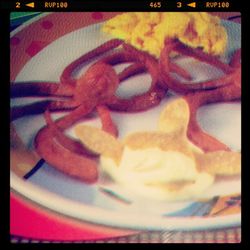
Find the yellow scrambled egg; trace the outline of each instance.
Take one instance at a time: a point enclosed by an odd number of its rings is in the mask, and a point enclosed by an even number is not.
[[[225,51],[227,43],[227,34],[225,29],[220,22],[220,18],[204,12],[132,12],[130,13],[120,14],[109,20],[103,25],[103,31],[117,38],[124,40],[128,43],[141,50],[144,50],[157,57],[159,56],[164,44],[164,40],[166,37],[179,39],[180,41],[189,46],[196,48],[198,47],[203,49],[207,53],[215,55],[222,55]]]

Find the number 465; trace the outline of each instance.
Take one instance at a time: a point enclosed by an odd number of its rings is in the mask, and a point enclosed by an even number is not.
[[[161,2],[150,2],[150,7],[153,8],[160,8],[161,6]]]

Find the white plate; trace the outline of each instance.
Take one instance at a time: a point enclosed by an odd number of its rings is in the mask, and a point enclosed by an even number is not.
[[[116,227],[151,230],[171,229],[176,230],[190,230],[216,228],[240,225],[241,221],[240,213],[229,215],[210,217],[206,217],[205,213],[214,205],[215,196],[241,194],[241,179],[235,179],[215,183],[208,191],[203,194],[203,199],[209,199],[204,202],[195,201],[177,202],[162,202],[146,199],[128,192],[117,186],[109,189],[110,193],[100,191],[100,185],[87,185],[64,174],[45,164],[35,174],[25,181],[11,172],[11,187],[26,197],[39,204],[62,214],[93,223]],[[70,62],[109,39],[100,30],[100,24],[94,24],[67,34],[54,41],[27,62],[17,76],[16,81],[30,81],[34,80],[41,81],[58,81],[62,71]],[[241,107],[239,103],[225,103],[206,106],[201,108],[198,113],[198,120],[203,128],[229,146],[234,150],[241,150]],[[148,111],[134,114],[129,114],[113,112],[112,116],[118,126],[121,137],[131,131],[150,130],[156,129],[157,119],[162,109],[172,97],[166,97],[160,105]],[[39,128],[45,124],[41,115],[23,117],[14,122],[18,133],[28,147],[32,147],[32,141]],[[151,81],[148,75],[135,77],[123,83],[119,89],[118,93],[123,96],[128,96],[135,92],[139,93],[145,91]],[[229,43],[227,56],[229,57],[235,49],[241,47],[241,32],[240,25],[227,21],[222,22],[227,29],[229,37]],[[192,69],[197,81],[210,77],[212,78],[219,74],[207,65],[197,65]],[[27,98],[19,98],[11,101],[11,105],[27,103]],[[182,65],[190,67],[194,62],[190,59],[179,61]],[[97,118],[86,123],[96,126],[100,126],[100,122]],[[53,114],[54,118],[59,117],[61,113]],[[78,74],[82,73],[88,67],[84,67]],[[113,194],[118,195],[121,199],[114,198]],[[72,128],[66,132],[72,135]]]

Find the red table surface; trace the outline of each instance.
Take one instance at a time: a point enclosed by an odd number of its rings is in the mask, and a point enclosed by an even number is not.
[[[122,236],[137,233],[134,231],[117,229],[105,227],[78,221],[55,213],[30,202],[28,202],[18,195],[14,193],[11,193],[10,198],[10,235],[22,236],[26,238],[45,240],[57,240],[61,241],[82,240],[88,240]]]

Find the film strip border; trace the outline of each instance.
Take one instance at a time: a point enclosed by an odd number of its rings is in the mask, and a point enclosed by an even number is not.
[[[240,11],[241,7],[240,1],[226,0],[216,0],[218,1],[210,0],[177,0],[160,0],[152,1],[148,0],[134,1],[126,1],[126,4],[122,1],[112,0],[105,0],[105,5],[102,0],[91,0],[87,1],[75,0],[58,0],[56,1],[38,0],[33,1],[29,0],[10,1],[4,0],[1,5],[2,8],[17,12],[25,10],[32,11],[99,11],[112,11],[116,10],[121,11],[184,11],[190,11],[194,10],[201,11]]]
[[[149,231],[134,235],[102,239],[92,240],[88,240],[80,241],[82,240],[70,241],[46,240],[32,239],[26,238],[19,236],[11,236],[11,243],[23,243],[21,244],[30,243],[72,243],[76,244],[99,243],[241,243],[241,230],[240,226],[235,228],[225,229],[216,230],[191,232],[183,231],[177,231],[179,232],[171,231]]]

